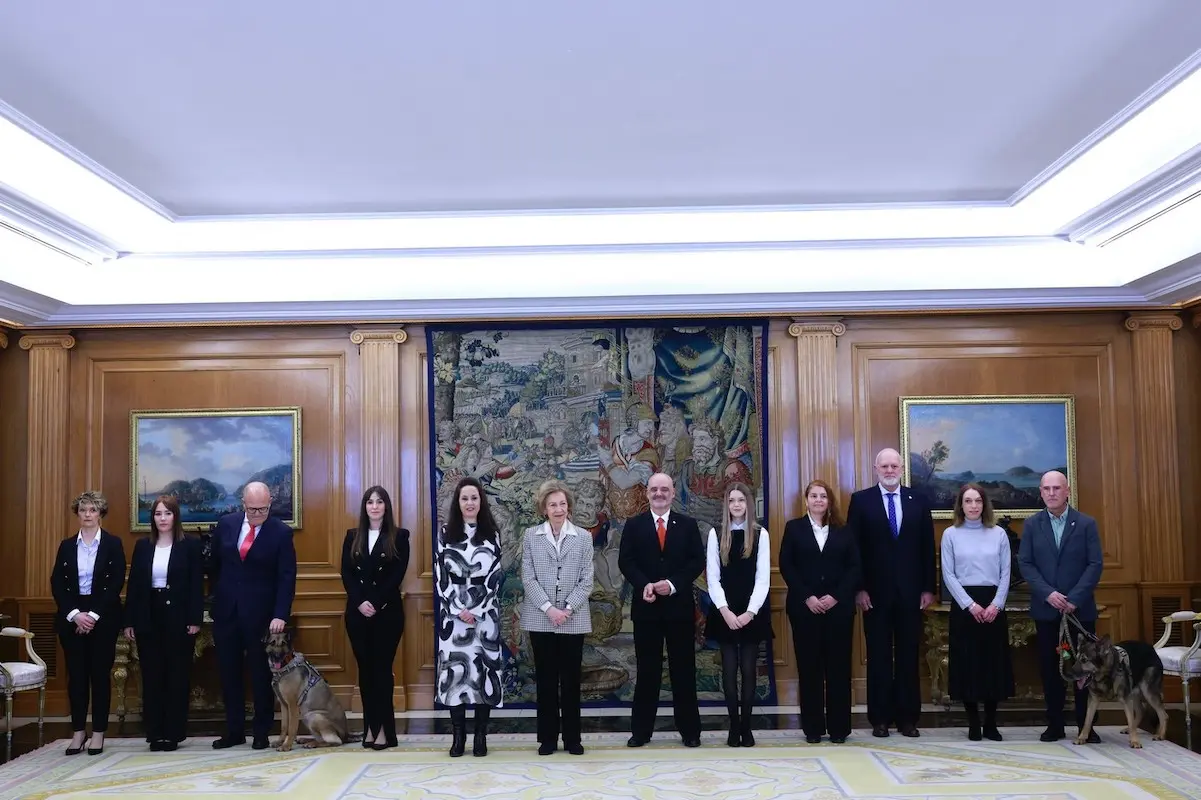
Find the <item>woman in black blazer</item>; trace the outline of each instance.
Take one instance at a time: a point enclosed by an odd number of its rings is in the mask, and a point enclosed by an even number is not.
[[[170,495],[160,495],[152,505],[152,528],[149,536],[137,542],[132,555],[126,606],[125,636],[137,643],[142,681],[142,715],[145,732],[152,751],[174,751],[185,736],[190,694],[190,679],[195,637],[203,620],[203,569],[200,539],[184,536],[178,500]]]
[[[364,717],[364,747],[381,750],[397,745],[393,699],[393,665],[404,627],[404,617],[400,587],[408,567],[410,551],[408,530],[396,528],[392,504],[386,489],[374,485],[363,494],[358,527],[347,530],[342,551],[341,574],[347,597],[345,616],[346,628],[358,666],[360,690]]]
[[[834,490],[824,481],[814,480],[805,488],[805,516],[787,522],[781,545],[778,567],[788,587],[787,610],[792,629],[800,687],[802,728],[809,743],[818,743],[827,730],[833,743],[843,743],[851,731],[851,689],[852,635],[855,609],[854,596],[861,575],[857,543],[851,531],[845,527]]]
[[[125,579],[126,560],[121,540],[100,528],[100,521],[107,513],[107,501],[100,492],[90,491],[77,496],[70,506],[79,519],[79,533],[60,542],[50,582],[57,608],[56,627],[64,653],[68,682],[68,695],[74,734],[66,755],[76,755],[84,749],[89,693],[92,710],[92,737],[86,742],[89,755],[102,754],[111,703],[111,672],[115,657],[116,640],[121,628],[121,592]]]

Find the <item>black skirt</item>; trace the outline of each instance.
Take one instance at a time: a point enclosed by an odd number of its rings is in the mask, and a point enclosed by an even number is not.
[[[1002,609],[992,623],[979,623],[965,610],[952,600],[949,621],[948,689],[952,699],[965,702],[994,702],[1004,700],[1014,696],[1014,684],[1006,612]],[[965,591],[980,606],[987,607],[996,595],[996,586],[964,586]]]

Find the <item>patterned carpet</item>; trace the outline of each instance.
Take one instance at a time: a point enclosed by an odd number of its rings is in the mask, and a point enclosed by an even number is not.
[[[604,733],[585,735],[586,756],[536,756],[532,734],[497,734],[489,737],[492,753],[485,759],[447,757],[447,736],[403,735],[400,748],[376,753],[353,745],[330,751],[256,752],[245,747],[213,752],[207,739],[190,739],[176,753],[150,753],[139,739],[110,739],[102,756],[64,756],[65,739],[29,754],[0,769],[0,800],[23,798],[105,798],[159,795],[175,798],[336,798],[350,800],[461,798],[533,800],[635,798],[651,800],[692,800],[696,798],[801,800],[841,800],[845,798],[994,798],[1008,800],[1111,800],[1115,798],[1201,798],[1201,757],[1173,744],[1145,739],[1145,750],[1131,750],[1116,728],[1101,728],[1103,744],[1079,747],[1067,742],[1039,744],[1037,728],[1005,728],[1006,742],[967,742],[962,729],[930,729],[915,741],[896,736],[880,741],[858,731],[846,745],[806,745],[791,731],[763,731],[754,750],[726,748],[723,733],[706,733],[701,749],[684,749],[675,734],[658,733],[651,746],[637,750],[624,747],[626,734]]]

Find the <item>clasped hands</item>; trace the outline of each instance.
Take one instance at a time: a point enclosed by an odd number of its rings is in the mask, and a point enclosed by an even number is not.
[[[812,613],[819,614],[824,614],[836,606],[838,601],[832,596],[828,594],[819,598],[815,596],[811,596],[805,600],[806,605]]]
[[[731,630],[736,630],[744,627],[750,623],[754,616],[749,611],[736,615],[727,607],[722,607],[720,611],[725,622]]]
[[[559,609],[553,605],[547,608],[545,612],[553,625],[557,627],[568,621],[572,615],[572,609]]]
[[[671,594],[672,590],[671,584],[668,580],[664,579],[653,583],[647,583],[644,587],[642,594],[642,598],[644,602],[651,603],[655,601],[656,596],[667,596]]]
[[[974,601],[967,610],[978,623],[990,623],[994,621],[999,613],[999,609],[990,603],[987,607],[982,607]]]

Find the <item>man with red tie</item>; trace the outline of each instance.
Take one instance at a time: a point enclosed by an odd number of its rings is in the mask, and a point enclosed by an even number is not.
[[[245,721],[244,674],[249,661],[254,707],[252,748],[265,749],[274,716],[274,698],[263,640],[266,634],[282,632],[290,615],[295,589],[297,561],[290,527],[270,515],[272,498],[268,486],[254,481],[246,485],[242,493],[243,514],[230,514],[219,520],[213,535],[212,579],[215,593],[211,611],[226,717],[226,734],[212,743],[215,750],[245,744]]]
[[[664,644],[666,643],[676,727],[687,747],[697,747],[700,743],[701,726],[696,688],[693,583],[705,567],[706,557],[696,520],[671,510],[675,484],[670,476],[657,472],[648,480],[647,493],[651,510],[629,519],[622,530],[619,551],[619,569],[633,587],[632,615],[637,673],[632,708],[632,734],[627,743],[629,747],[641,747],[651,740],[660,694]]]

